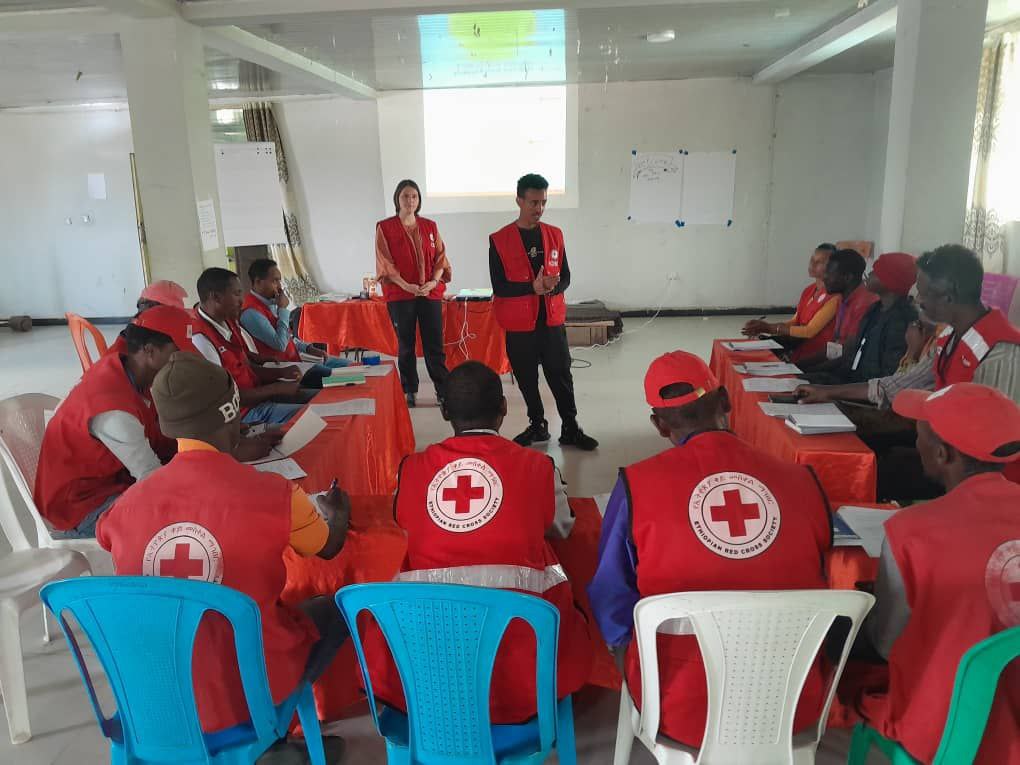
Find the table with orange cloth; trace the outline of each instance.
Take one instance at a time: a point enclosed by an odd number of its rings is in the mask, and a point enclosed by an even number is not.
[[[347,348],[364,348],[395,357],[398,351],[397,339],[384,300],[374,298],[370,300],[350,300],[342,302],[307,303],[302,306],[299,334],[303,341],[327,343],[332,354]],[[505,348],[505,334],[496,321],[491,300],[477,301],[443,301],[444,342],[448,366],[452,368],[469,359],[483,362],[500,374],[509,373],[510,367]],[[416,355],[423,356],[419,335]]]
[[[834,499],[850,503],[873,503],[876,495],[877,464],[874,453],[855,434],[832,434],[803,436],[790,429],[781,419],[764,415],[757,403],[768,400],[768,394],[746,392],[741,382],[748,376],[737,373],[733,363],[776,361],[777,357],[769,351],[733,352],[722,346],[723,340],[715,340],[709,367],[729,392],[732,407],[730,421],[733,432],[755,446],[777,457],[809,466],[813,469],[833,507],[837,506]]]
[[[406,551],[405,533],[396,524],[393,517],[393,497],[388,496],[352,496],[351,526],[344,548],[337,557],[329,561],[316,558],[302,558],[289,549],[285,555],[288,577],[283,599],[286,603],[295,604],[317,595],[332,597],[341,587],[356,583],[389,581],[398,573]],[[586,590],[596,570],[601,517],[597,504],[591,498],[570,498],[570,505],[577,517],[570,538],[551,542],[571,582],[575,600],[592,626],[592,648],[595,658],[589,680],[590,684],[616,689],[620,688],[620,677],[592,616]],[[320,719],[327,720],[339,719],[351,707],[363,698],[360,673],[352,642],[347,640],[336,659],[313,687]],[[310,477],[299,482],[309,490],[318,490],[322,484],[307,485]]]

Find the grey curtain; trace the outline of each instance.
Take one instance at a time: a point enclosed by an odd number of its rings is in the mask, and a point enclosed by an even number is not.
[[[285,150],[270,103],[251,103],[243,108],[243,117],[247,139],[251,141],[271,142],[275,144],[279,176],[284,204],[282,212],[288,243],[268,245],[270,257],[277,262],[281,270],[288,293],[297,305],[317,299],[321,293],[305,262],[297,213],[297,206],[291,185]]]

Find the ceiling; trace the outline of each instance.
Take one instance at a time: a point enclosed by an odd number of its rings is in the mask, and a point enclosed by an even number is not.
[[[587,83],[748,76],[857,10],[855,0],[647,0],[641,6],[625,2],[567,2],[567,10],[463,13],[464,4],[451,16],[382,10],[329,13],[289,13],[281,0],[269,24],[256,19],[241,20],[240,28],[377,90],[412,89],[459,82],[480,85],[511,81],[539,82],[560,81]],[[124,100],[126,93],[118,34],[114,32],[7,33],[0,24],[0,107]],[[206,67],[211,97],[263,97],[327,92],[326,85],[295,74],[284,75],[207,47]],[[816,73],[854,73],[875,71],[892,65],[895,35],[892,30],[810,69]],[[0,12],[89,7],[85,0],[0,0]],[[1020,17],[1020,0],[990,0],[988,22],[991,27]],[[645,34],[674,29],[674,42],[649,44]]]

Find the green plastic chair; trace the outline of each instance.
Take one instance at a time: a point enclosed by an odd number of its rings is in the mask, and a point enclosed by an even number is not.
[[[1020,625],[1001,632],[975,645],[964,654],[958,667],[950,707],[942,737],[932,765],[956,765],[973,762],[980,746],[1000,676],[1010,662],[1020,656]],[[919,765],[919,761],[910,755],[899,743],[885,737],[864,723],[858,723],[855,727],[848,757],[848,765],[865,765],[868,753],[873,744],[877,746],[894,765]]]

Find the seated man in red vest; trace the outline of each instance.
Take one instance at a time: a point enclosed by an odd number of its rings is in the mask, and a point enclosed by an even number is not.
[[[198,321],[193,342],[196,349],[208,360],[225,368],[236,382],[240,391],[243,422],[251,424],[258,423],[281,424],[286,422],[311,398],[308,391],[302,394],[300,386],[300,371],[296,366],[272,369],[262,367],[258,362],[265,360],[260,356],[253,340],[238,323],[244,300],[244,296],[239,277],[228,269],[208,268],[200,275],[197,286],[200,302],[196,310]]]
[[[878,455],[879,498],[908,500],[937,495],[939,488],[923,478],[919,456],[915,450],[916,430],[912,424],[887,411],[899,393],[906,389],[938,390],[951,383],[974,382],[994,388],[1020,404],[1020,333],[998,309],[988,309],[980,302],[984,274],[980,259],[963,245],[944,245],[922,255],[917,261],[917,300],[923,318],[930,322],[948,325],[937,341],[935,353],[902,372],[853,384],[825,386],[801,386],[796,393],[805,404],[845,400],[870,402],[882,412],[851,406],[843,410],[857,424],[858,434]]]
[[[315,346],[304,342],[292,334],[290,325],[291,321],[290,300],[283,288],[282,272],[275,262],[266,257],[252,261],[248,271],[251,290],[245,297],[239,324],[251,335],[260,356],[279,362],[301,362],[303,354],[314,358],[320,362],[307,371],[302,379],[302,385],[309,388],[322,388],[322,377],[328,377],[333,369],[348,366],[350,362],[346,359],[330,356]]]
[[[1020,623],[1020,486],[1005,479],[1002,468],[1020,457],[1020,407],[996,390],[972,383],[957,383],[936,392],[904,391],[894,401],[895,412],[917,421],[917,445],[926,473],[949,492],[941,498],[901,510],[885,523],[886,532],[875,589],[877,604],[866,620],[858,642],[868,641],[877,653],[888,660],[888,681],[885,687],[865,692],[859,700],[859,711],[878,732],[901,743],[914,758],[930,764],[937,749],[946,723],[958,665],[964,653],[977,643]],[[1020,763],[1020,666],[1014,661],[1001,678],[976,763]],[[854,684],[849,672],[844,689]]]
[[[162,465],[176,452],[174,442],[162,436],[148,391],[156,374],[176,350],[194,351],[190,338],[195,321],[188,311],[159,305],[139,315],[124,330],[123,352],[106,354],[84,374],[52,417],[44,433],[34,491],[34,502],[42,515],[59,533],[54,536],[70,538],[94,536],[96,522],[124,490]]]
[[[571,586],[546,536],[566,538],[574,523],[561,479],[551,457],[518,445],[497,434],[507,411],[499,376],[483,364],[471,360],[454,369],[447,379],[442,414],[453,426],[455,436],[404,459],[400,472],[395,503],[395,522],[407,532],[408,549],[398,581],[419,581],[514,589],[541,597],[558,607],[560,618],[557,695],[561,698],[578,690],[586,682],[592,661],[589,625],[573,601]],[[534,639],[531,629],[515,621],[508,628],[494,666],[491,699],[491,723],[521,723],[536,714]],[[401,683],[379,632],[373,627],[365,637],[374,694],[391,707],[405,709]]]
[[[648,596],[685,591],[814,589],[825,588],[824,555],[831,548],[832,529],[827,501],[811,469],[761,453],[728,431],[729,395],[699,357],[679,350],[656,358],[645,375],[645,392],[654,428],[672,444],[665,452],[623,469],[606,509],[599,547],[599,565],[588,590],[593,611],[604,637],[616,655],[632,697],[640,704],[640,666],[633,631],[634,604]],[[690,747],[700,747],[706,723],[707,699],[705,672],[693,635],[660,636],[661,732]],[[816,723],[824,700],[822,671],[817,666],[805,683],[794,720],[794,733]]]
[[[330,598],[316,598],[297,609],[280,601],[287,577],[283,554],[289,547],[300,555],[332,559],[344,546],[350,514],[349,499],[334,486],[327,495],[317,498],[318,513],[307,494],[286,479],[237,462],[230,454],[240,440],[240,408],[238,388],[226,371],[195,354],[174,354],[153,381],[152,394],[164,435],[177,439],[178,453],[168,465],[125,491],[96,528],[98,542],[112,554],[117,575],[169,576],[222,584],[249,595],[259,607],[270,690],[276,704],[292,692],[302,679],[313,680],[325,670],[347,635],[342,618]],[[249,718],[234,653],[232,633],[220,619],[208,618],[198,629],[194,662],[194,683],[198,711],[204,731],[213,732],[237,725]]]

